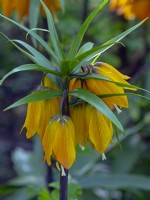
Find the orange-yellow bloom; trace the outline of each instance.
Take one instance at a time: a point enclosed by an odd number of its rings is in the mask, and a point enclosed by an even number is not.
[[[46,127],[49,122],[50,118],[58,113],[60,100],[58,99],[60,98],[52,98],[52,99],[29,103],[28,106],[27,112],[26,119],[22,128],[21,133],[22,131],[25,127],[27,131],[26,133],[26,137],[29,138],[31,138],[37,132],[40,137],[42,141],[45,131]],[[56,89],[57,87],[53,85],[49,78],[47,77],[45,77],[43,81],[44,87],[51,89]]]
[[[99,95],[116,94],[122,94],[124,93],[124,89],[134,90],[136,89],[131,88],[121,87],[117,85],[114,83],[102,80],[98,80],[90,78],[88,79],[86,79],[86,83],[89,90],[95,94],[99,96]],[[103,62],[95,64],[95,65],[92,69],[93,73],[95,73],[104,76],[108,78],[112,81],[119,82],[124,84],[131,85],[125,80],[129,79],[129,77],[120,73],[120,72],[110,65],[109,64],[103,63],[101,63]],[[112,96],[110,97],[106,97],[101,99],[109,106],[109,108],[113,109],[115,104],[121,107],[128,108],[128,101],[126,96]]]
[[[40,119],[42,107],[41,108],[42,103],[40,100],[39,102],[29,103],[28,106],[26,117],[26,119],[22,128],[21,131],[22,133],[22,131],[25,127],[27,131],[26,132],[26,137],[29,138],[30,138],[36,133],[39,126]]]
[[[28,15],[29,13],[30,0],[0,0],[0,4],[2,8],[2,11],[5,16],[10,17],[13,11],[16,11],[18,16],[19,20],[22,20],[23,17]],[[54,14],[61,9],[61,4],[60,6],[59,0],[43,0],[46,5],[50,11],[51,11],[53,15]],[[43,15],[44,14],[45,16],[45,13],[41,5],[40,9]]]
[[[76,155],[75,148],[75,131],[74,126],[72,121],[70,117],[65,116],[59,117],[61,116],[56,116],[52,118],[51,119],[46,129],[43,140],[43,147],[45,154],[45,159],[50,166],[51,162],[51,157],[53,154],[56,159],[64,168],[69,169],[72,165],[74,163]]]
[[[89,132],[89,139],[93,146],[99,153],[103,154],[108,147],[109,143],[112,141],[112,137],[113,133],[112,124],[110,120],[100,112],[93,107],[89,106],[87,109],[87,115],[90,115],[90,120],[87,124]]]
[[[146,17],[150,17],[150,13],[149,11],[150,5],[150,1],[148,0],[110,0],[110,10],[115,11],[116,11],[118,15],[124,15],[125,18],[129,20],[136,18],[136,17],[140,19],[145,19]]]
[[[50,166],[51,162],[52,155],[64,168],[69,169],[75,161],[76,153],[75,146],[79,144],[83,150],[85,147],[88,140],[92,147],[97,151],[103,155],[107,149],[112,140],[113,130],[112,126],[112,122],[102,113],[97,110],[92,106],[80,99],[73,97],[69,94],[69,103],[70,117],[67,116],[59,112],[63,110],[62,109],[63,101],[64,97],[60,98],[55,98],[32,103],[29,103],[27,113],[26,119],[22,129],[25,128],[27,129],[27,138],[32,137],[36,132],[40,137],[42,143],[45,155],[45,160]],[[128,107],[128,100],[125,95],[121,96],[117,94],[124,94],[125,89],[135,90],[134,88],[130,88],[130,84],[126,81],[129,77],[121,73],[111,66],[105,63],[96,63],[89,67],[89,73],[101,75],[108,78],[110,81],[103,80],[91,78],[82,78],[82,74],[84,71],[84,67],[81,75],[81,79],[79,73],[79,78],[74,78],[70,80],[69,84],[69,88],[70,91],[75,89],[82,88],[89,91],[98,96],[103,95],[113,95],[108,97],[100,97],[109,107],[111,109],[118,106],[126,108]],[[42,84],[44,88],[57,90],[58,88],[50,81],[49,77],[46,76],[43,80]],[[119,82],[121,84],[125,84],[125,87],[118,86],[117,84],[109,81]]]
[[[86,113],[87,105],[84,103],[74,106],[71,106],[70,111],[70,115],[74,124],[75,128],[75,136],[76,144],[79,144],[85,147],[87,140],[88,136],[88,132],[86,124]]]
[[[100,153],[103,154],[108,147],[109,144],[112,140],[113,131],[112,128],[112,124],[110,120],[100,112],[93,107],[88,104],[84,103],[81,103],[81,104],[74,106],[72,106],[71,110],[70,115],[74,124],[75,130],[76,143],[80,145],[81,145],[82,148],[86,146],[87,141],[88,139],[94,149]]]

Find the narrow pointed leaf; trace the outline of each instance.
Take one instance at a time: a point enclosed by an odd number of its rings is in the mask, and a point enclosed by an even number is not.
[[[40,1],[35,0],[31,0],[33,1],[30,1],[29,16],[29,20],[30,28],[34,28],[37,27],[39,15],[40,11],[39,13],[40,5]]]
[[[103,101],[98,97],[94,94],[86,90],[80,89],[75,89],[77,90],[70,91],[69,94],[73,96],[77,97],[83,100],[88,103],[94,107],[102,113],[109,119],[123,132],[124,132],[124,130],[120,122],[115,115]]]
[[[79,55],[92,49],[94,44],[95,43],[89,42],[86,43],[80,47],[80,48],[76,56],[80,56]]]
[[[109,94],[99,95],[99,98],[104,98],[116,96],[136,96],[147,99],[148,100],[150,100],[150,97],[147,97],[140,94],[134,93],[117,93],[119,94],[113,93],[115,94]]]
[[[43,67],[36,64],[24,64],[26,65],[22,65],[20,66],[15,68],[5,75],[0,81],[0,85],[3,83],[5,79],[9,77],[11,75],[18,72],[27,71],[39,71],[47,73],[56,74],[54,75],[59,75],[58,72],[49,70],[48,69]]]
[[[34,48],[28,44],[20,40],[12,40],[13,42],[21,44],[21,45],[27,49],[30,53],[34,55],[36,63],[39,65],[47,68],[53,70],[54,68],[50,63],[50,61],[38,51]]]
[[[57,56],[54,52],[44,40],[38,35],[34,32],[30,32],[30,29],[29,29],[21,24],[11,19],[0,14],[0,16],[14,24],[28,33],[29,31],[29,34],[41,44],[50,55],[54,58],[57,63],[58,61],[58,60]]]
[[[94,18],[97,14],[103,7],[108,1],[109,0],[105,0],[98,6],[97,7],[97,8],[93,10],[89,16],[87,18],[81,27],[79,31],[75,37],[71,45],[70,51],[69,51],[67,59],[70,60],[74,59],[79,48],[83,38],[87,29]]]
[[[11,109],[18,106],[23,105],[28,103],[33,102],[44,100],[45,100],[58,97],[62,95],[62,91],[60,90],[44,90],[40,91],[34,92],[29,95],[28,95],[14,103],[5,109],[4,111]]]
[[[54,49],[56,54],[57,54],[58,58],[59,61],[64,60],[62,59],[66,57],[65,56],[61,47],[57,34],[55,27],[53,18],[49,10],[46,6],[42,0],[41,1],[41,3],[44,9],[47,16],[48,26],[50,34],[50,38]]]
[[[35,62],[35,58],[34,60],[35,57],[24,50],[12,41],[11,39],[1,32],[0,33],[1,34],[10,42],[21,52],[23,53],[21,54],[23,54],[32,61]]]
[[[76,61],[77,59],[79,63],[78,67],[75,66],[73,67],[77,67],[74,69],[76,69],[82,65],[84,61],[89,60],[90,60],[95,57],[99,54],[104,52],[114,45],[115,44],[121,40],[133,31],[143,24],[146,20],[145,18],[144,20],[134,26],[117,36],[100,46],[94,48],[88,51],[83,53],[76,57]]]

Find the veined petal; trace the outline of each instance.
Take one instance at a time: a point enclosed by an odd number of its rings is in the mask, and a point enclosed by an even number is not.
[[[27,138],[30,138],[36,133],[39,126],[40,117],[41,113],[42,101],[38,101],[38,102],[29,103],[28,105],[26,117],[24,124],[21,130],[21,133],[24,128],[28,129],[27,130],[26,135]]]
[[[58,117],[60,116],[54,116],[56,117],[52,117],[49,124],[46,129],[43,140],[43,147],[45,154],[45,159],[50,166],[51,162],[50,159],[52,154],[54,155],[56,159],[64,168],[69,169],[72,165],[74,163],[76,154],[75,149],[75,133],[74,126],[70,118],[66,116]]]
[[[42,143],[45,155],[44,159],[48,164],[49,166],[51,163],[51,157],[54,143],[56,134],[58,132],[59,122],[56,120],[51,119],[46,129],[43,139]]]
[[[41,140],[42,140],[47,126],[49,123],[51,117],[56,115],[57,113],[58,115],[59,107],[59,100],[58,98],[55,98],[47,100],[41,102],[41,113],[39,122],[39,126],[37,130],[38,135],[39,135]]]
[[[89,138],[91,142],[94,146],[94,147],[99,153],[103,153],[108,147],[108,146],[112,139],[112,125],[110,120],[108,119],[101,113],[94,108],[92,108],[91,117],[89,127]]]
[[[81,88],[81,80],[76,78],[74,78],[70,80],[69,87],[69,91],[79,88]]]
[[[45,76],[43,80],[43,83],[44,87],[48,87],[55,90],[56,89],[58,89],[58,87],[54,85],[52,81],[47,77],[49,76]]]
[[[94,67],[95,68],[97,72],[95,72],[99,74],[107,77],[111,79],[110,80],[117,82],[123,83],[129,85],[131,85],[125,80],[128,80],[130,77],[121,73],[116,69],[110,65],[106,63],[100,62],[98,66]],[[134,88],[123,87],[124,89],[136,91],[136,89]]]
[[[55,137],[53,149],[53,153],[56,159],[64,168],[68,169],[71,167],[75,160],[76,155],[75,148],[75,131],[73,123],[70,118],[66,116],[62,116],[62,118],[58,119],[58,124],[57,129],[55,133]]]
[[[90,91],[99,96],[99,95],[110,94],[117,94],[124,93],[124,92],[123,88],[120,87],[113,83],[108,82],[106,81],[90,79],[87,79],[87,84]],[[112,110],[114,108],[114,104],[115,104],[121,107],[127,108],[128,106],[128,101],[126,96],[113,96],[111,97],[106,97],[101,99],[108,105],[108,108],[109,106]]]
[[[75,139],[77,145],[78,143],[85,147],[88,135],[88,132],[86,122],[86,112],[87,106],[84,102],[83,104],[75,105],[77,106],[72,106],[70,109],[70,116],[73,122],[75,129]]]
[[[97,69],[99,74],[104,75],[104,74],[111,79],[119,82],[124,82],[124,80],[126,80],[130,79],[130,77],[119,72],[117,69],[106,63],[100,62],[98,66],[97,67],[95,63],[96,70]],[[127,82],[125,81],[125,83],[129,83]]]

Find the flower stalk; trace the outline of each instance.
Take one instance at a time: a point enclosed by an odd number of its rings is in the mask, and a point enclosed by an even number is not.
[[[65,176],[62,176],[62,169],[60,172],[60,200],[67,200],[68,188],[68,170],[66,169],[64,169],[65,173]]]
[[[60,200],[67,200],[68,192],[68,170],[62,167],[61,166],[60,175]],[[68,78],[65,82],[64,87],[64,89],[61,102],[60,104],[60,108],[63,116],[64,115],[65,115],[69,117],[70,113],[69,107],[68,94],[67,96],[69,84],[68,83]],[[62,174],[65,172],[65,175]],[[64,172],[61,171],[64,170]]]

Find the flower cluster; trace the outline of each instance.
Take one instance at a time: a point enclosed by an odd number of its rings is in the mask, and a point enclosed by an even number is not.
[[[92,147],[101,154],[103,159],[105,159],[104,153],[108,146],[112,141],[113,130],[113,126],[111,120],[107,118],[104,114],[99,111],[94,107],[86,102],[78,98],[75,98],[68,93],[67,98],[68,99],[69,113],[67,117],[61,110],[63,96],[46,100],[30,103],[28,104],[28,108],[25,122],[22,129],[26,128],[27,132],[26,133],[27,138],[31,138],[36,132],[38,134],[42,142],[45,155],[45,160],[50,166],[51,162],[51,156],[53,156],[64,168],[69,169],[75,161],[76,155],[76,145],[80,145],[81,148],[84,149],[86,145],[87,141],[89,141]],[[130,86],[129,88],[117,85],[117,82],[131,86],[126,80],[130,78],[122,74],[113,67],[105,63],[100,62],[93,65],[82,67],[82,71],[81,74],[89,70],[89,74],[96,75],[100,75],[109,79],[105,80],[96,79],[84,76],[72,77],[70,76],[68,87],[68,92],[73,91],[79,88],[86,90],[91,92],[97,96],[112,110],[116,108],[120,111],[119,107],[128,108],[128,100],[125,94],[124,96],[125,89],[136,90]],[[55,86],[48,76],[45,76],[42,82],[40,89],[44,88],[50,90],[57,90],[59,86]],[[59,87],[62,91],[63,94],[63,87]]]
[[[17,12],[17,13],[19,20],[22,20],[23,17],[28,15],[29,13],[30,0],[0,0],[0,6],[2,7],[2,11],[5,16],[10,17],[13,12],[13,11]],[[59,0],[43,0],[49,10],[54,14],[61,9],[61,4],[60,6]],[[45,16],[45,13],[42,6],[41,5],[40,9],[43,15],[44,14]]]
[[[150,5],[150,1],[148,0],[111,0],[110,3],[110,8],[112,11],[116,11],[118,15],[124,15],[125,18],[129,20],[131,20],[137,17],[137,18],[142,19],[146,19],[144,18],[150,17],[150,13],[149,11]]]

